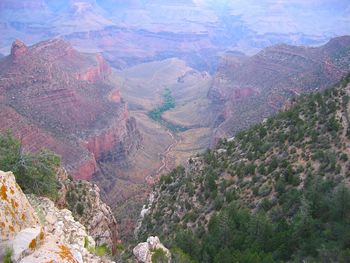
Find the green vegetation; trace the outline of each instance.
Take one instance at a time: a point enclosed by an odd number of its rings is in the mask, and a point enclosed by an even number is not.
[[[85,237],[84,240],[84,248],[88,248],[89,246],[89,241],[87,237]]]
[[[99,246],[96,246],[94,250],[94,252],[97,256],[101,257],[104,256],[111,255],[111,252],[107,245],[103,245]]]
[[[168,263],[168,259],[165,252],[161,249],[155,249],[157,250],[153,251],[152,260],[151,258],[152,263]]]
[[[269,217],[265,212],[251,213],[247,209],[239,207],[234,201],[212,217],[209,222],[207,232],[199,235],[191,231],[183,232],[177,232],[174,244],[187,253],[197,262],[256,262],[291,261],[300,262],[306,259],[322,260],[326,255],[334,262],[345,262],[350,255],[349,241],[350,221],[350,191],[342,185],[335,188],[334,183],[317,178],[309,178],[303,194],[301,191],[286,194],[295,196],[290,196],[288,202],[290,207],[292,201],[299,202],[294,215],[287,221],[289,210],[280,209],[278,215],[274,214]]]
[[[10,248],[6,247],[4,256],[3,261],[3,263],[10,263],[12,262],[11,259],[13,252],[14,251]]]
[[[56,176],[56,171],[60,164],[60,157],[47,150],[43,150],[38,153],[25,153],[20,143],[9,131],[4,134],[0,135],[0,169],[4,171],[11,171],[14,173],[17,182],[25,193],[31,193],[43,196],[47,196],[53,199],[57,198],[58,188],[58,182]]]
[[[172,258],[172,262],[179,263],[194,263],[193,259],[192,261],[189,255],[183,252],[184,251],[177,247],[173,247],[171,251]]]
[[[348,153],[350,142],[350,127],[348,107],[349,99],[345,89],[350,80],[350,75],[337,86],[320,93],[305,95],[293,100],[291,109],[280,113],[266,121],[236,135],[233,141],[222,140],[215,150],[208,150],[203,154],[189,161],[190,168],[186,170],[182,167],[177,168],[167,175],[163,176],[155,187],[156,197],[149,214],[145,216],[140,232],[140,239],[144,239],[147,233],[158,235],[168,248],[176,249],[178,255],[186,257],[195,262],[347,262],[350,257],[350,163]]]
[[[176,125],[167,121],[162,118],[162,114],[167,111],[173,108],[176,106],[174,98],[172,97],[171,90],[167,88],[164,92],[163,97],[163,104],[154,109],[148,113],[148,116],[153,120],[158,122],[170,130],[174,132],[180,132],[185,131],[188,129],[185,127],[181,127],[183,126]]]
[[[156,121],[158,121],[161,119],[161,115],[166,111],[171,110],[169,109],[175,108],[175,101],[173,97],[172,96],[170,89],[165,89],[163,96],[163,104],[159,106],[151,111],[149,113],[150,118]]]
[[[111,251],[107,245],[96,246],[94,247],[90,246],[89,240],[86,236],[84,239],[84,248],[86,248],[89,252],[94,254],[100,257],[106,256],[110,256],[111,255]]]
[[[91,187],[88,182],[82,181],[77,181],[70,179],[65,181],[66,192],[65,197],[68,205],[68,209],[73,212],[72,213],[75,219],[80,222],[85,222],[91,212],[92,204],[95,199],[95,195],[90,192]]]

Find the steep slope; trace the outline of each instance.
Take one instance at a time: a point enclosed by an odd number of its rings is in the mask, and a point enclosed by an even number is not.
[[[228,55],[223,57],[208,95],[212,101],[213,109],[218,112],[216,124],[219,124],[217,131],[217,137],[229,137],[241,130],[249,127],[276,112],[283,106],[288,98],[307,92],[321,90],[339,81],[350,69],[350,36],[343,36],[332,40],[324,46],[314,48],[283,45],[272,46],[251,57]]]
[[[349,228],[350,216],[349,211],[350,191],[349,162],[350,136],[349,122],[350,74],[339,85],[323,92],[302,96],[291,102],[288,109],[246,131],[238,133],[236,137],[221,141],[215,150],[209,150],[204,154],[190,159],[186,168],[180,167],[163,177],[156,186],[150,203],[142,213],[144,217],[139,233],[141,240],[148,235],[158,235],[168,247],[179,247],[188,254],[197,262],[245,262],[302,261],[308,259],[323,262],[346,262],[349,257]]]
[[[78,222],[75,221],[70,211],[66,209],[61,210],[57,209],[52,201],[48,198],[33,196],[35,195],[26,196],[16,182],[14,175],[10,172],[5,173],[0,170],[0,187],[1,191],[0,206],[0,259],[3,260],[6,249],[11,249],[11,262],[39,262],[68,262],[72,263],[83,262],[111,262],[109,259],[98,257],[90,252],[85,245],[89,241],[91,248],[95,246],[94,241],[87,233],[85,227]]]
[[[3,135],[0,134],[0,169],[8,171],[13,170],[19,187],[23,190],[27,197],[30,195],[30,201],[35,208],[42,205],[45,198],[36,198],[39,197],[47,197],[53,200],[43,205],[45,212],[50,213],[51,208],[56,207],[60,209],[69,209],[75,220],[86,227],[87,232],[94,239],[94,243],[102,249],[109,251],[115,255],[117,246],[119,243],[119,237],[116,220],[109,206],[102,201],[100,195],[100,191],[97,186],[85,181],[73,181],[64,168],[60,166],[60,158],[53,153],[47,150],[43,150],[38,153],[28,153],[23,151],[20,142],[10,133]],[[30,213],[25,213],[25,211],[19,210],[14,214],[6,206],[0,209],[0,214],[11,215],[13,218],[2,220],[0,224],[5,231],[10,231],[9,224],[16,224],[20,228],[22,220],[25,227],[29,227],[25,223],[32,222]],[[2,197],[15,209],[21,200],[20,195],[9,200],[7,191],[12,192],[7,185],[2,188]],[[50,224],[55,225],[55,217],[51,217]],[[5,176],[2,182],[12,181]],[[3,225],[4,221],[7,225]]]
[[[44,41],[29,48],[18,39],[13,43],[10,55],[0,61],[0,87],[1,91],[0,104],[0,119],[2,124],[1,131],[12,129],[28,151],[36,151],[44,147],[52,150],[62,156],[64,165],[75,178],[91,180],[93,174],[98,171],[97,162],[106,163],[122,163],[137,148],[140,138],[134,118],[129,118],[127,108],[120,95],[117,83],[112,80],[111,70],[100,54],[83,54],[76,51],[67,43],[59,39]]]
[[[66,171],[61,167],[58,172],[58,179],[61,185],[56,203],[57,207],[61,209],[65,208],[71,211],[76,221],[77,221],[86,227],[88,234],[94,239],[97,246],[106,246],[115,256],[117,247],[119,243],[119,236],[117,222],[110,207],[100,199],[100,190],[97,185],[84,181],[76,181],[70,179]]]

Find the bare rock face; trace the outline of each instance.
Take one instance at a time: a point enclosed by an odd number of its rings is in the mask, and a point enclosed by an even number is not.
[[[155,237],[152,236],[147,239],[147,242],[140,243],[133,249],[133,253],[136,258],[138,263],[152,263],[152,255],[154,254],[155,250],[159,249],[163,251],[169,263],[171,262],[171,255],[169,250],[162,244],[157,236]]]
[[[33,207],[42,218],[41,218],[44,223],[46,231],[58,237],[60,243],[75,243],[80,247],[84,247],[85,238],[87,238],[90,244],[94,247],[95,243],[94,240],[89,236],[87,235],[85,227],[74,219],[72,212],[67,209],[61,209],[56,208],[54,203],[50,199],[43,197],[38,197],[34,195],[28,195],[29,200]]]
[[[73,181],[69,179],[66,172],[63,169],[59,174],[59,179],[61,183],[61,188],[59,195],[58,206],[62,208],[67,208],[72,212],[75,219],[86,227],[88,234],[93,237],[97,246],[106,245],[115,253],[116,246],[119,242],[119,238],[117,224],[116,220],[113,215],[111,208],[100,199],[100,190],[97,185],[84,181]]]
[[[77,73],[77,79],[80,80],[87,81],[91,83],[95,82],[100,79],[106,77],[110,74],[111,74],[111,69],[107,63],[103,58],[101,54],[97,54],[96,57],[97,65],[92,66],[87,68],[85,71]]]
[[[28,51],[28,47],[21,41],[17,39],[13,42],[11,50],[11,56],[15,59],[23,55]]]
[[[85,247],[87,242],[90,247],[94,247],[95,243],[92,237],[88,235],[84,226],[75,220],[69,210],[56,208],[53,202],[47,198],[32,195],[28,196],[30,202],[16,183],[14,175],[10,172],[6,173],[0,171],[0,187],[1,191],[0,208],[1,231],[0,254],[0,261],[6,247],[12,249],[12,262],[29,263],[55,262],[74,263],[92,262],[90,263],[110,262],[110,260],[98,257],[90,253]]]
[[[34,211],[27,198],[16,183],[14,175],[10,172],[5,173],[5,172],[0,171],[0,235],[1,241],[7,240],[13,238],[14,238],[15,234],[26,228],[31,228],[35,227],[39,224],[39,220]]]
[[[21,140],[26,150],[34,152],[44,147],[48,148],[62,156],[63,164],[76,179],[91,180],[93,175],[98,171],[98,163],[106,160],[116,165],[120,162],[125,162],[130,154],[138,148],[141,137],[135,126],[133,118],[129,117],[127,107],[121,96],[118,88],[120,84],[113,75],[109,66],[100,54],[89,54],[79,53],[71,45],[60,39],[53,39],[42,42],[30,47],[18,40],[13,43],[11,55],[0,60],[0,120],[2,124],[0,132],[10,129],[14,131],[16,137]]]
[[[266,48],[252,57],[236,56],[229,54],[222,58],[208,95],[212,103],[213,111],[217,111],[216,132],[216,137],[230,137],[239,131],[249,127],[280,110],[291,97],[325,88],[339,81],[350,69],[349,63],[350,59],[349,51],[350,45],[350,36],[346,36],[333,39],[328,43],[319,47],[308,47],[284,45],[278,45]]]

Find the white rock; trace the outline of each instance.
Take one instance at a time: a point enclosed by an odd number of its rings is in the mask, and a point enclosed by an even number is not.
[[[222,154],[227,152],[227,150],[225,149],[218,149],[217,152],[218,154]]]
[[[150,263],[151,261],[151,251],[150,253],[149,247],[147,242],[142,242],[144,243],[140,243],[133,249],[133,253],[139,263]]]
[[[152,236],[147,239],[147,242],[140,243],[133,249],[133,253],[139,263],[152,263],[152,256],[155,250],[159,249],[163,250],[167,257],[169,263],[171,262],[171,254],[169,250],[162,244],[157,236],[154,237]]]
[[[149,244],[149,249],[153,250],[157,248],[156,247],[160,244],[160,241],[158,237],[157,236],[155,237],[152,236],[147,239],[148,246]]]
[[[235,140],[235,137],[230,137],[232,138],[228,138],[227,141],[227,142],[231,142]]]
[[[71,262],[88,263],[106,263],[111,261],[107,259],[103,259],[92,254],[84,247],[85,239],[87,238],[91,247],[96,246],[93,238],[87,234],[85,227],[74,219],[71,212],[65,209],[61,210],[56,207],[52,201],[47,198],[32,195],[26,196],[21,189],[16,183],[14,175],[11,172],[7,173],[0,171],[0,222],[7,222],[4,226],[0,227],[0,242],[13,249],[12,261],[16,263],[35,263],[52,262],[67,263]],[[0,255],[4,249],[0,245]],[[39,218],[44,221],[40,222]]]
[[[39,240],[39,236],[41,232],[41,227],[37,227],[35,228],[28,228],[18,232],[14,239],[11,243],[12,243],[13,254],[11,259],[15,262],[17,262],[26,255],[31,253],[30,245],[33,240],[35,240],[35,245],[38,238]]]

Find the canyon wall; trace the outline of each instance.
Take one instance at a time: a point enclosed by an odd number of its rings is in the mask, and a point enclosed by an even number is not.
[[[346,36],[333,39],[322,47],[309,47],[282,45],[278,45],[266,48],[253,57],[247,57],[240,54],[227,54],[222,58],[208,95],[212,103],[211,107],[217,114],[215,137],[213,143],[220,137],[228,137],[268,117],[283,107],[289,98],[300,95],[304,93],[313,92],[326,88],[340,80],[350,69],[349,63],[350,59],[350,37]]]
[[[100,54],[88,54],[80,53],[73,49],[71,45],[60,39],[53,39],[28,47],[22,42],[17,40],[13,43],[10,55],[2,59],[0,63],[0,87],[1,91],[0,106],[0,118],[2,125],[0,131],[13,130],[16,137],[23,143],[25,150],[32,151],[37,151],[44,147],[52,150],[62,156],[63,164],[76,179],[82,179],[91,180],[93,175],[99,170],[98,163],[107,160],[117,163],[125,161],[131,153],[137,149],[141,137],[137,130],[135,120],[129,117],[127,107],[122,99],[111,69]]]

